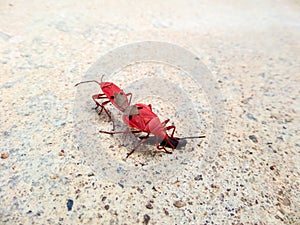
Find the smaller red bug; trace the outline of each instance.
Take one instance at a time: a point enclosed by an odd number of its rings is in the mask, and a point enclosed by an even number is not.
[[[79,84],[92,82],[97,83],[100,87],[102,89],[103,93],[93,95],[92,98],[96,104],[95,110],[96,108],[96,110],[100,107],[102,108],[101,109],[98,114],[100,115],[102,112],[104,110],[108,116],[111,121],[112,121],[112,117],[108,111],[105,106],[106,104],[111,103],[118,109],[122,112],[124,112],[126,108],[130,105],[132,97],[132,93],[128,93],[126,94],[123,90],[113,83],[111,82],[102,82],[102,81],[104,74],[101,78],[101,82],[99,82],[95,80],[84,81],[76,84],[75,86],[78,86]],[[108,99],[108,100],[101,103],[101,104],[97,101],[101,99]]]
[[[172,152],[167,150],[166,147],[171,148],[175,150],[180,140],[184,139],[193,138],[204,138],[205,136],[190,137],[182,138],[174,137],[174,133],[176,128],[174,125],[168,126],[165,125],[169,122],[169,118],[163,122],[161,122],[157,115],[152,111],[152,106],[139,103],[134,105],[127,107],[123,114],[122,118],[125,124],[131,128],[136,129],[132,131],[110,132],[104,131],[98,131],[101,133],[111,134],[130,133],[135,133],[144,132],[148,134],[145,136],[139,138],[143,139],[127,154],[127,158],[148,138],[151,133],[155,136],[156,146],[158,150],[163,150],[170,155]],[[170,135],[165,131],[172,130],[171,135]]]

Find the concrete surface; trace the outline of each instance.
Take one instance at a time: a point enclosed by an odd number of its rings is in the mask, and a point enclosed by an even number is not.
[[[60,3],[56,1],[1,1],[0,6],[0,105],[1,109],[0,170],[0,224],[299,224],[300,219],[299,176],[300,171],[299,142],[300,28],[300,1],[187,1],[166,1],[162,3],[155,1],[67,1]],[[142,180],[138,183],[127,185],[102,177],[85,159],[85,152],[78,147],[75,133],[73,112],[77,90],[73,85],[82,80],[85,73],[98,58],[110,50],[128,43],[147,40],[166,41],[187,48],[199,57],[217,79],[224,99],[227,122],[223,143],[215,159],[204,169],[196,164],[186,165],[185,170],[174,168],[175,176],[171,179],[152,181]],[[111,147],[113,138],[107,137],[106,145]],[[153,161],[160,162],[154,154]],[[176,157],[177,152],[167,157]]]

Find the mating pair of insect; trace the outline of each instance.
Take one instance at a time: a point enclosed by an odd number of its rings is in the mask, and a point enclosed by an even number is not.
[[[112,82],[102,82],[103,75],[100,82],[95,80],[85,81],[79,83],[74,86],[84,83],[94,82],[99,85],[103,93],[93,95],[92,98],[96,104],[96,111],[100,106],[101,108],[98,114],[100,115],[102,113],[103,109],[111,121],[112,120],[112,116],[106,108],[107,103],[112,103],[115,107],[123,113],[122,118],[124,122],[131,130],[121,131],[116,132],[114,131],[111,132],[107,131],[98,131],[101,133],[110,134],[139,133],[143,132],[148,135],[140,137],[141,141],[128,153],[126,158],[128,158],[143,142],[149,138],[150,134],[154,135],[157,149],[161,151],[162,150],[167,153],[171,154],[173,152],[166,149],[167,148],[176,149],[177,146],[180,140],[191,138],[203,138],[206,136],[188,137],[182,138],[174,137],[174,133],[176,128],[174,125],[166,126],[169,121],[169,118],[163,122],[161,122],[157,115],[153,112],[151,104],[147,105],[142,103],[131,105],[132,93],[126,93],[120,88]],[[166,132],[172,129],[171,136]],[[100,105],[99,100],[104,100]]]

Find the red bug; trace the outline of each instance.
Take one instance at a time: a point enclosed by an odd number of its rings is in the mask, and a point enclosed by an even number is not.
[[[130,104],[132,96],[132,93],[128,93],[126,94],[123,90],[113,83],[111,82],[102,82],[103,75],[101,79],[101,82],[95,81],[97,80],[84,81],[76,84],[75,86],[78,86],[79,84],[93,82],[97,83],[101,88],[103,92],[103,93],[93,95],[92,97],[96,105],[95,109],[97,110],[100,106],[102,108],[101,109],[98,114],[100,115],[104,109],[110,120],[112,120],[112,118],[110,114],[106,108],[105,105],[109,103],[109,102],[113,104],[116,108],[123,112],[125,111],[125,110]],[[101,103],[101,104],[97,101],[101,99],[108,99],[108,100]]]
[[[158,150],[163,150],[167,153],[171,154],[172,152],[167,150],[166,147],[172,148],[174,150],[178,146],[179,140],[183,139],[192,138],[202,138],[206,136],[191,137],[181,138],[174,137],[174,133],[176,128],[174,125],[168,126],[165,125],[169,122],[169,118],[163,122],[161,122],[157,115],[152,111],[151,105],[147,105],[139,103],[134,105],[127,107],[123,114],[122,118],[125,124],[131,128],[136,129],[132,131],[110,132],[104,131],[98,131],[101,133],[111,134],[126,133],[131,133],[129,132],[135,133],[144,132],[148,135],[141,137],[142,140],[127,154],[127,158],[148,138],[150,134],[154,134],[156,142],[156,146]],[[167,133],[168,130],[172,130],[171,135]]]

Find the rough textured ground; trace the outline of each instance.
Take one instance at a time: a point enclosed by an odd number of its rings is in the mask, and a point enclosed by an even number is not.
[[[134,2],[120,1],[87,1],[81,2],[68,0],[63,3],[56,1],[0,1],[0,105],[1,111],[0,132],[0,224],[9,224],[299,224],[300,218],[299,182],[300,164],[299,116],[300,54],[300,1],[232,1],[228,2],[214,1],[166,1],[162,3],[155,1]],[[124,185],[100,176],[85,160],[85,154],[77,145],[74,127],[73,109],[76,102],[74,84],[80,81],[85,73],[97,59],[108,51],[125,44],[146,40],[166,41],[185,47],[198,56],[216,78],[222,92],[227,120],[223,143],[214,161],[209,163],[205,169],[192,165],[183,171],[177,168],[177,175],[171,179],[159,180],[155,183],[143,180],[133,185]]]

